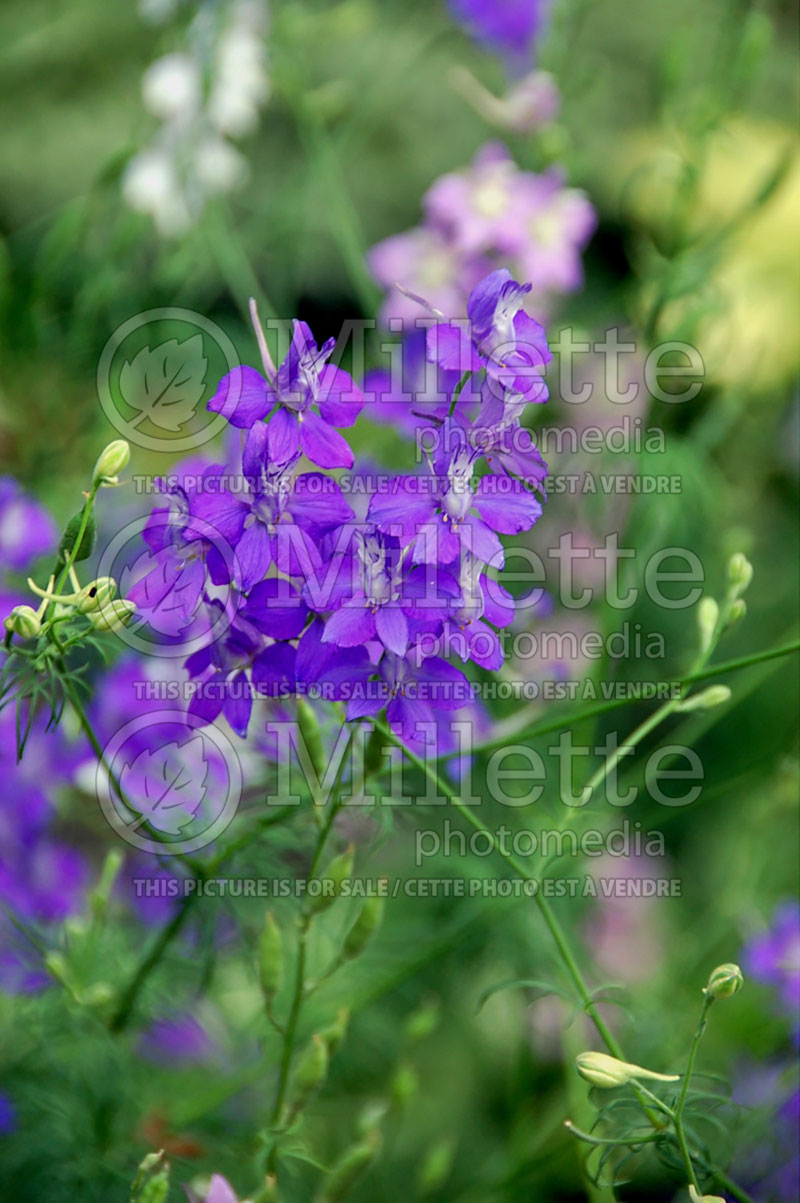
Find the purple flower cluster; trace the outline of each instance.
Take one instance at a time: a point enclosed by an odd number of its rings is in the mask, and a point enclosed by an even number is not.
[[[746,945],[743,955],[743,965],[747,974],[758,981],[774,988],[779,1007],[792,1023],[796,1043],[800,1044],[800,909],[796,903],[791,901],[780,904],[776,909],[770,927],[765,931],[757,935]]]
[[[188,713],[208,723],[222,716],[240,737],[248,735],[255,699],[285,699],[296,693],[344,704],[348,720],[385,715],[395,731],[409,744],[424,742],[441,715],[471,702],[471,685],[447,655],[495,671],[504,658],[497,630],[512,622],[515,603],[496,577],[505,559],[500,536],[528,531],[542,513],[537,493],[547,470],[522,420],[527,405],[547,398],[542,373],[550,357],[543,329],[522,308],[531,288],[498,269],[480,282],[470,295],[467,321],[430,323],[426,341],[426,359],[438,374],[440,393],[422,397],[427,449],[416,472],[401,476],[365,470],[337,479],[325,472],[302,471],[301,454],[323,468],[353,466],[353,454],[338,431],[320,434],[321,422],[350,425],[367,400],[345,372],[323,363],[332,345],[318,352],[307,327],[297,322],[290,352],[271,380],[245,367],[223,379],[210,405],[246,433],[234,462],[208,466],[189,491],[181,488],[156,548],[161,562],[129,593],[147,617],[147,604],[174,606],[194,621],[202,614],[209,635],[185,662],[194,685]],[[367,496],[357,515],[347,498],[356,479]],[[416,420],[414,395],[408,397],[409,425]]]
[[[388,292],[380,314],[383,321],[413,322],[418,313],[415,302],[397,287],[425,297],[436,309],[450,316],[463,316],[470,291],[492,268],[508,267],[514,275],[531,282],[533,307],[540,316],[548,311],[551,296],[576,290],[582,282],[581,252],[596,226],[594,209],[583,191],[565,187],[561,173],[552,168],[540,174],[520,170],[505,147],[493,141],[480,149],[469,168],[449,173],[436,180],[424,197],[424,220],[421,225],[376,244],[368,253],[368,266],[376,281]]]

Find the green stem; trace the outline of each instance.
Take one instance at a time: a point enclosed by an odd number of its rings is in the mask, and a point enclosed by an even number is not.
[[[134,1011],[140,994],[149,976],[161,961],[169,946],[182,929],[188,917],[193,904],[198,895],[195,890],[185,895],[174,914],[157,935],[150,949],[136,969],[123,992],[110,1021],[110,1030],[115,1033],[121,1032],[127,1025]]]
[[[700,1019],[692,1040],[686,1069],[677,1103],[674,1110],[674,1125],[679,1146],[692,1184],[696,1190],[700,1190],[682,1121],[682,1115],[692,1077],[698,1046],[706,1026],[708,1011],[713,1001],[713,996],[705,994]]]

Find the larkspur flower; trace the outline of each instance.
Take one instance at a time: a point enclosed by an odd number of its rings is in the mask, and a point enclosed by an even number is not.
[[[800,1043],[800,909],[795,902],[785,902],[776,907],[770,927],[762,933],[753,937],[745,947],[742,960],[746,974],[776,990],[780,1007],[793,1022],[796,1042]]]
[[[55,523],[47,511],[37,502],[26,494],[17,481],[9,477],[0,477],[0,570],[21,570],[41,555],[55,550],[57,539]]]
[[[479,43],[500,54],[510,69],[516,72],[524,68],[530,60],[535,42],[541,31],[546,19],[548,6],[546,0],[448,0],[449,7],[455,19],[464,25],[471,36]]]
[[[223,414],[233,425],[248,428],[274,410],[268,422],[268,442],[270,458],[279,463],[291,461],[302,451],[312,463],[324,468],[352,467],[353,453],[336,428],[352,426],[366,400],[347,372],[327,362],[336,345],[331,338],[319,349],[306,322],[295,320],[290,347],[274,378],[269,380],[252,368],[240,367],[224,377],[208,405],[209,410]]]

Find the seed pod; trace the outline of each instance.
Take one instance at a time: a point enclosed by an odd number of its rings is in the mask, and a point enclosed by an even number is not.
[[[280,988],[283,963],[283,950],[281,933],[272,913],[268,912],[259,938],[258,949],[258,972],[262,992],[267,1003],[270,1003]]]
[[[352,872],[354,859],[354,846],[350,845],[345,851],[332,859],[323,875],[319,878],[323,884],[322,892],[311,901],[311,912],[317,914],[327,910],[340,894],[342,884],[350,878]],[[329,881],[333,883],[332,889],[328,885]]]
[[[323,1187],[319,1197],[319,1203],[337,1203],[346,1196],[358,1178],[375,1158],[380,1144],[380,1133],[374,1128],[365,1138],[352,1146],[334,1166]]]
[[[593,1085],[605,1090],[624,1085],[632,1080],[641,1079],[663,1081],[678,1081],[680,1076],[660,1074],[599,1052],[583,1052],[574,1059],[578,1073]]]
[[[41,628],[41,623],[38,615],[32,607],[24,604],[14,607],[4,621],[4,625],[7,632],[16,634],[25,639],[36,638]]]
[[[723,963],[713,970],[703,993],[713,999],[726,999],[731,997],[741,989],[744,981],[742,972],[738,965],[731,963]]]
[[[58,560],[65,563],[70,556],[77,539],[85,511],[81,510],[70,519],[62,535],[58,549]],[[74,557],[74,563],[87,559],[94,547],[96,536],[96,525],[93,513],[90,511],[83,535]]]
[[[292,1112],[296,1113],[302,1110],[327,1077],[329,1058],[327,1045],[319,1034],[314,1034],[309,1044],[299,1058],[293,1078],[288,1102]]]
[[[709,710],[729,701],[732,695],[729,687],[722,685],[714,685],[680,702],[677,708],[681,713]]]
[[[118,483],[118,474],[128,463],[130,459],[130,446],[126,440],[113,440],[101,453],[95,465],[92,476],[93,484],[106,485],[114,485]]]
[[[377,896],[366,899],[355,921],[346,935],[342,950],[342,955],[345,960],[355,959],[363,952],[370,940],[381,924],[384,908],[384,897]]]

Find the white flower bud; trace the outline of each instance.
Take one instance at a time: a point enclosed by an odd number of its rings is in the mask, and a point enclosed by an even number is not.
[[[201,92],[200,75],[197,63],[187,54],[175,52],[165,55],[153,62],[144,74],[142,81],[142,93],[145,107],[156,116],[169,120],[181,120],[191,116],[198,108]]]
[[[742,988],[744,980],[742,972],[738,965],[731,963],[723,963],[713,970],[709,978],[707,985],[704,989],[704,993],[714,999],[723,999],[730,998]]]
[[[731,626],[740,621],[745,615],[747,611],[747,607],[745,601],[738,597],[731,605],[728,612],[727,625]]]
[[[724,1197],[711,1195],[700,1195],[697,1191],[694,1186],[690,1184],[688,1190],[691,1203],[725,1203]]]
[[[695,711],[709,710],[727,702],[732,695],[729,687],[722,685],[714,685],[686,699],[679,703],[677,710],[684,713]]]
[[[103,577],[95,580],[86,585],[76,596],[75,608],[79,613],[86,614],[105,606],[112,601],[116,593],[116,583],[112,577]]]
[[[606,1054],[591,1051],[579,1054],[575,1060],[576,1068],[581,1076],[595,1086],[608,1089],[624,1085],[632,1080],[641,1079],[664,1081],[678,1081],[678,1075],[663,1075],[631,1063],[627,1063]]]
[[[97,460],[93,473],[93,484],[98,482],[102,485],[118,483],[118,474],[128,463],[130,459],[130,444],[125,440],[120,439],[109,443]]]
[[[743,593],[752,581],[753,571],[752,565],[742,553],[736,553],[731,558],[728,565],[728,578],[737,595]]]
[[[711,647],[719,618],[719,607],[716,601],[710,596],[706,596],[701,599],[698,608],[698,625],[700,636],[701,651],[705,652]]]

